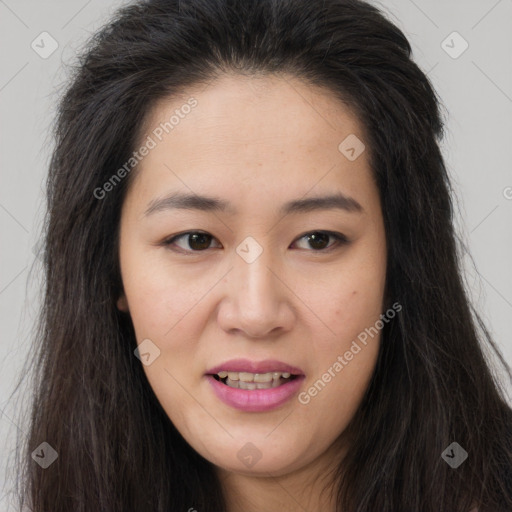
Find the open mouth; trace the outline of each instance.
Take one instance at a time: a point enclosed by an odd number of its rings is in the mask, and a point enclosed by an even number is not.
[[[221,371],[218,373],[212,375],[216,380],[232,388],[248,390],[265,389],[275,388],[287,383],[297,378],[299,376],[286,372],[249,373],[247,372],[235,372]]]

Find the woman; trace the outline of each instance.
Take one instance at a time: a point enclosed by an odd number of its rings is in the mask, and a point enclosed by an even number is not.
[[[21,493],[34,511],[179,511],[299,510],[324,511],[512,511],[512,411],[484,356],[481,343],[496,348],[465,293],[452,218],[451,187],[439,146],[443,130],[437,97],[428,79],[411,60],[411,48],[403,33],[371,5],[355,0],[259,0],[251,3],[226,0],[150,0],[125,7],[93,39],[61,104],[48,183],[48,215],[45,262],[47,285],[39,339],[38,378]]]

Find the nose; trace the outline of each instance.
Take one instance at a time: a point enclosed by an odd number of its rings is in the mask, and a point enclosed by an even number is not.
[[[236,253],[233,256],[233,269],[228,274],[225,279],[226,290],[218,312],[218,321],[222,329],[229,333],[240,332],[251,338],[267,338],[276,336],[290,330],[295,319],[295,309],[293,305],[293,292],[288,288],[282,267],[271,254],[269,250],[264,249],[257,259],[249,263]]]

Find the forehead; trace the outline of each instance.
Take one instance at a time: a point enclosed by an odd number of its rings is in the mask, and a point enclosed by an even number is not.
[[[171,98],[165,98],[156,103],[147,116],[146,128],[148,132],[171,118],[173,113],[180,114],[172,129],[173,138],[177,140],[182,136],[190,142],[189,133],[182,125],[201,125],[201,131],[194,133],[195,144],[208,143],[214,138],[229,144],[250,144],[257,141],[279,146],[293,139],[299,144],[312,146],[332,144],[331,137],[338,139],[340,135],[355,133],[362,135],[364,128],[350,107],[326,88],[321,88],[289,75],[260,75],[256,76],[224,75],[205,85],[197,85]],[[186,105],[192,97],[198,104],[189,112]]]
[[[260,194],[278,188],[282,196],[283,190],[296,197],[321,184],[324,192],[342,184],[344,193],[364,195],[372,185],[366,150],[361,150],[365,138],[362,124],[349,107],[328,90],[308,84],[294,77],[269,75],[251,77],[227,74],[209,83],[189,88],[178,96],[161,100],[149,112],[141,139],[152,138],[156,144],[138,166],[136,181],[142,180],[145,190],[164,192],[167,187],[189,188],[188,192],[231,189],[236,185],[240,192],[248,193],[257,189]],[[347,141],[359,141],[361,153],[356,159],[349,159],[343,152]]]

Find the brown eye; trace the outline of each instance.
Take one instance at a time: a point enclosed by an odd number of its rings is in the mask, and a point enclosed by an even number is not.
[[[324,249],[328,246],[329,242],[329,235],[325,233],[311,233],[313,234],[307,235],[308,241],[313,249],[317,250]]]
[[[188,242],[189,246],[194,250],[203,250],[208,248],[211,242],[212,237],[209,235],[201,233],[193,233],[189,235]]]
[[[185,252],[198,252],[206,250],[210,248],[210,245],[214,237],[208,233],[198,232],[187,232],[173,237],[165,241],[163,245],[170,246],[175,246]]]
[[[344,234],[326,231],[314,231],[301,236],[298,240],[305,240],[309,246],[305,249],[311,248],[315,251],[328,251],[342,245],[348,244],[348,240]],[[331,238],[335,242],[330,243]]]

